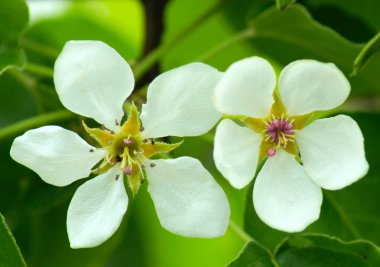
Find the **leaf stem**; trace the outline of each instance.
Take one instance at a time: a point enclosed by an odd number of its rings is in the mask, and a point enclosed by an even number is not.
[[[240,42],[251,38],[255,36],[255,32],[254,28],[250,27],[252,28],[248,28],[241,32],[235,35],[228,39],[209,51],[200,56],[196,61],[206,61],[215,56],[224,50],[233,45]]]
[[[242,229],[241,228],[241,227],[237,225],[234,221],[230,220],[229,226],[231,230],[233,230],[236,234],[238,236],[244,241],[246,242],[250,242],[254,240],[251,236]]]
[[[367,62],[375,53],[379,51],[380,47],[380,32],[378,32],[362,49],[354,61],[353,68],[352,72],[350,76],[356,76],[358,73]]]
[[[9,126],[0,129],[0,139],[3,139],[8,137],[13,136],[19,133],[32,128],[35,127],[49,123],[65,120],[73,116],[74,116],[74,114],[66,110],[60,110],[54,112],[42,114],[34,117],[23,120]]]
[[[30,62],[26,64],[24,70],[31,73],[39,75],[44,77],[53,78],[54,71],[51,68],[41,65],[34,63],[30,63]]]
[[[151,52],[138,63],[137,64],[134,69],[134,75],[136,80],[139,80],[160,58],[160,57],[185,38],[200,25],[203,23],[220,8],[221,8],[226,1],[216,1],[216,3],[209,8],[186,27],[178,33],[174,38],[167,42],[159,46]]]

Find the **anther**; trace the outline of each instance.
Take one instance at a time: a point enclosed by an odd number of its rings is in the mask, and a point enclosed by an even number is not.
[[[119,177],[119,175],[118,173],[115,177],[116,182],[117,181]]]
[[[131,167],[127,165],[127,166],[124,167],[123,172],[128,175],[132,174],[131,173]]]
[[[267,153],[269,157],[271,157],[275,156],[276,152],[276,149],[272,148],[269,148]]]
[[[94,152],[94,149],[90,149],[89,152],[92,152],[90,153]]]
[[[140,129],[141,132],[144,131],[144,127],[142,126]]]
[[[151,144],[154,145],[155,145],[155,140],[153,139],[151,139]]]
[[[126,138],[126,139],[123,140],[125,144],[129,146],[134,144],[134,141]]]
[[[143,143],[147,143],[148,141],[149,140],[145,139],[144,138]]]
[[[118,120],[116,118],[115,120],[115,125],[118,126],[119,124]]]
[[[152,168],[156,166],[156,164],[154,163],[150,163],[150,167],[152,167]]]

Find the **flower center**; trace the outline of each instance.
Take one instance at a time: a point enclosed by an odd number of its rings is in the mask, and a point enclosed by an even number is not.
[[[142,161],[144,150],[143,142],[142,138],[138,132],[132,134],[122,127],[115,132],[101,129],[91,129],[86,126],[86,130],[94,137],[107,152],[106,156],[101,164],[97,168],[92,171],[95,173],[103,173],[117,164],[120,164],[120,169],[126,174],[130,176],[132,172],[136,171],[143,175],[142,168],[144,167]]]
[[[138,112],[136,106],[132,103],[128,118],[128,120],[122,125],[113,131],[105,129],[93,128],[89,128],[83,123],[85,129],[107,152],[106,156],[102,162],[92,171],[97,174],[103,173],[116,166],[119,166],[122,171],[128,176],[128,182],[133,193],[136,194],[141,184],[144,180],[144,174],[143,170],[145,161],[155,155],[161,153],[167,153],[181,145],[182,142],[172,144],[156,141],[153,139],[147,139],[140,133],[144,130],[140,122]],[[153,162],[148,166],[154,167]]]
[[[295,143],[295,133],[294,124],[294,119],[285,118],[283,114],[281,117],[275,117],[274,115],[269,119],[263,121],[266,126],[265,130],[263,131],[265,136],[265,142],[270,142],[273,146],[268,149],[268,156],[274,156],[276,153],[276,149],[282,146],[285,150],[289,142]]]

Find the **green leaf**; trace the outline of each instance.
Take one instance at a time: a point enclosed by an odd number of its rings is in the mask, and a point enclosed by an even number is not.
[[[365,141],[366,156],[370,166],[369,173],[363,178],[357,182],[341,190],[333,191],[324,190],[323,194],[324,198],[320,218],[314,223],[308,227],[305,231],[311,233],[322,233],[331,235],[346,240],[353,240],[363,238],[367,239],[378,245],[380,244],[380,215],[378,211],[378,205],[380,198],[380,171],[378,167],[378,154],[380,150],[380,140],[378,137],[378,126],[375,122],[380,121],[380,114],[354,114],[350,115],[357,121],[364,135]],[[252,187],[246,197],[245,226],[245,230],[254,238],[264,245],[272,249],[283,239],[289,234],[272,229],[260,220],[254,210],[252,200]]]
[[[358,73],[367,62],[369,60],[380,50],[380,32],[372,38],[363,48],[357,57],[354,62],[353,71],[352,75],[357,75]]]
[[[0,214],[0,265],[3,267],[22,267],[20,266],[26,267],[26,265],[19,249],[9,229],[6,224],[4,217]]]
[[[54,60],[66,42],[70,40],[99,40],[105,42],[118,51],[124,58],[128,59],[135,58],[137,54],[136,48],[132,45],[132,41],[123,36],[120,32],[114,30],[104,23],[99,21],[95,15],[91,13],[87,14],[85,12],[81,13],[80,10],[73,9],[67,12],[64,16],[42,20],[33,24],[25,33],[25,38],[27,38],[27,42],[25,42],[25,48],[31,61],[46,65],[48,61],[42,61],[40,51],[36,49],[28,43],[31,40],[37,44],[49,47],[52,51],[47,55]]]
[[[343,1],[339,0],[307,0],[302,2],[307,8],[316,20],[326,26],[330,27],[349,40],[361,43],[366,42],[374,36],[378,32],[380,23],[380,1],[376,0],[363,0],[359,1],[355,0],[347,0]]]
[[[365,240],[358,240],[350,242],[344,242],[334,237],[324,235],[312,234],[300,235],[291,237],[280,243],[274,255],[273,255],[260,245],[253,241],[246,244],[239,256],[228,266],[230,267],[306,267],[375,267],[380,266],[380,249],[374,244]]]
[[[298,4],[294,4],[283,10],[278,10],[275,8],[269,8],[253,19],[251,26],[255,32],[251,45],[258,49],[264,55],[273,59],[282,65],[285,65],[292,61],[307,58],[312,58],[321,61],[334,63],[348,76],[352,70],[352,65],[356,57],[364,46],[349,41],[331,29],[321,24],[312,18],[309,12],[302,6]],[[380,60],[372,60],[362,72],[357,76],[350,79],[353,94],[358,95],[379,95],[380,91],[378,85],[378,70],[380,67]]]
[[[13,66],[22,67],[25,63],[25,56],[23,51],[18,44],[20,36],[26,27],[28,22],[29,17],[28,13],[28,9],[24,0],[2,0],[0,3],[0,74],[9,67]]]
[[[227,266],[230,267],[243,267],[247,266],[254,267],[274,267],[278,266],[273,263],[275,261],[269,251],[254,241],[252,241],[247,243],[236,259]]]
[[[289,5],[293,4],[297,1],[295,0],[276,0],[276,4],[278,9],[283,9]]]
[[[235,23],[240,26],[246,23],[245,18],[240,11],[246,12],[250,5],[259,1],[253,1],[239,0],[238,4],[234,1],[224,1],[228,4],[221,5],[219,9],[213,13],[199,25],[191,31],[169,51],[164,55],[161,62],[163,70],[168,70],[175,66],[188,63],[202,58],[213,49],[236,33],[235,29],[231,29],[229,23]],[[167,7],[166,16],[167,25],[163,39],[163,43],[166,43],[173,39],[176,35],[193,22],[194,18],[198,17],[217,2],[222,0],[198,0],[190,1],[181,0],[174,1]],[[253,48],[242,43],[238,43],[233,49],[228,49],[221,55],[213,58],[207,62],[209,64],[220,69],[226,68],[234,61],[253,54]],[[228,22],[225,13],[228,13]],[[272,0],[267,1],[273,4]]]
[[[304,235],[290,238],[283,243],[279,248],[276,254],[276,258],[281,267],[303,267],[307,266],[318,267],[375,267],[380,266],[380,249],[371,242],[361,240],[350,242],[344,242],[336,238],[320,235]]]

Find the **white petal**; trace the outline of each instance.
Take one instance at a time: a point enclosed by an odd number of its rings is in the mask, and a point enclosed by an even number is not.
[[[54,81],[58,95],[63,105],[68,109],[78,114],[95,119],[96,121],[110,129],[115,129],[115,120],[120,121],[124,114],[122,107],[125,100],[132,92],[134,85],[134,79],[132,71],[128,64],[115,50],[104,43],[99,41],[68,41],[56,61],[54,69]]]
[[[81,248],[94,247],[99,245],[105,241],[114,234],[120,225],[123,217],[127,209],[128,203],[128,197],[124,185],[122,173],[116,166],[104,174],[98,176],[86,182],[78,188],[74,195],[69,207],[67,217],[67,229],[71,248]]]
[[[270,63],[264,59],[259,57],[251,57],[240,60],[229,67],[216,87],[215,92],[214,104],[219,111],[225,114],[240,115],[244,115],[252,117],[265,117],[269,115],[271,107],[274,101],[272,96],[276,83],[276,75]]]
[[[224,235],[229,222],[230,210],[227,198],[221,187],[217,184],[213,178],[197,159],[186,157],[182,157],[176,159],[156,160],[152,161],[156,166],[152,167],[148,166],[146,169],[149,184],[148,190],[153,200],[161,225],[166,229],[176,234],[191,237],[198,237],[211,238]]]
[[[280,149],[274,157],[268,157],[255,182],[253,194],[253,200],[255,209],[259,217],[267,224],[273,228],[288,232],[298,232],[303,230],[310,224],[318,219],[322,202],[322,193],[320,188],[310,179],[302,166],[295,160],[293,156]]]
[[[365,157],[364,144],[363,136],[359,127],[353,119],[344,115],[340,115],[335,117],[318,120],[307,126],[298,133],[296,137],[304,167],[312,179],[323,188],[331,190],[340,189],[349,185],[363,177],[367,172],[369,167]]]
[[[350,84],[342,72],[332,63],[324,63],[313,60],[297,60],[287,65],[281,72],[279,80],[279,90],[281,98],[287,110],[288,114],[293,115],[300,115],[309,113],[318,110],[328,110],[336,107],[342,104],[348,96],[350,91]]]
[[[166,72],[160,75],[149,85],[147,97],[147,104],[143,105],[141,115],[142,123],[145,129],[143,136],[153,138],[168,136],[195,136],[203,134],[209,131],[219,119],[221,114],[216,111],[212,103],[212,98],[215,86],[222,74],[214,68],[202,63],[192,63]]]
[[[260,145],[262,140],[262,136],[245,127],[238,126],[232,120],[225,119],[219,123],[216,130],[213,155],[215,162],[217,168],[230,183],[234,187],[240,189],[244,187],[253,179],[257,166],[259,158]]]
[[[90,176],[91,168],[105,156],[105,150],[97,149],[88,144],[75,133],[57,126],[45,126],[28,131],[21,136],[16,138],[13,143],[11,148],[10,155],[14,160],[36,172],[44,181],[50,184],[58,186],[65,186],[79,179]]]

